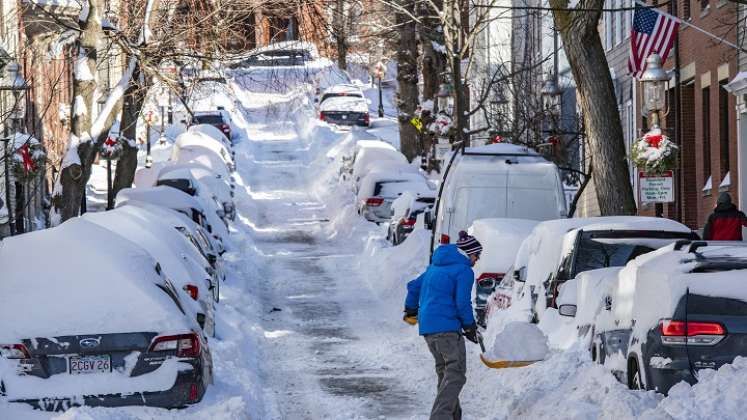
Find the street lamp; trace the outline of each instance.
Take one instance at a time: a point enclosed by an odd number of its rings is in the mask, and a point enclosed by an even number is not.
[[[453,89],[451,85],[447,83],[442,83],[439,85],[439,89],[436,95],[437,98],[438,110],[446,112],[449,106],[450,97],[451,99]]]
[[[661,58],[658,54],[654,53],[647,58],[647,67],[640,79],[642,84],[643,100],[643,108],[644,114],[650,114],[650,128],[658,128],[660,120],[659,111],[663,111],[666,106],[666,98],[665,96],[666,84],[669,80],[669,76],[666,71],[662,68],[662,62]]]
[[[378,114],[379,118],[384,118],[384,111],[382,95],[382,80],[386,74],[386,68],[385,64],[380,60],[375,66],[375,75],[378,80],[378,97],[379,101],[378,108]]]
[[[10,92],[12,96],[12,107],[10,111],[7,115],[11,122],[10,127],[14,132],[11,134],[8,129],[8,124],[4,123],[4,129],[2,141],[4,142],[4,158],[5,203],[8,213],[8,222],[11,236],[15,235],[15,224],[13,212],[11,210],[9,154],[9,147],[15,147],[15,142],[10,146],[10,140],[15,138],[15,131],[19,129],[22,121],[25,116],[25,99],[23,95],[28,88],[28,84],[19,73],[20,67],[17,62],[9,62],[5,68],[5,73],[0,81],[0,95],[1,93],[0,103],[5,104],[5,92]]]
[[[558,85],[556,76],[552,73],[548,73],[547,77],[543,84],[541,91],[544,109],[554,115],[559,115],[560,111],[562,92]]]

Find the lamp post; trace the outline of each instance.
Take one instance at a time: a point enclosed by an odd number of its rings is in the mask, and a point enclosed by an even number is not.
[[[9,148],[15,147],[15,142],[11,144],[11,139],[15,139],[15,131],[21,128],[23,120],[25,116],[25,100],[24,93],[29,87],[26,81],[19,72],[20,68],[19,64],[15,62],[9,62],[5,68],[5,73],[0,81],[0,93],[4,94],[0,99],[4,105],[6,102],[6,96],[3,92],[11,92],[12,107],[7,115],[10,120],[10,127],[6,124],[4,124],[3,140],[4,144],[4,162],[5,194],[6,208],[8,211],[8,222],[11,236],[15,235],[15,216],[11,210],[9,152]]]
[[[382,80],[386,74],[386,66],[380,59],[375,66],[375,75],[378,80],[378,97],[379,101],[378,106],[378,114],[379,118],[383,118],[384,116],[383,98],[382,87]]]
[[[439,89],[436,95],[437,99],[438,111],[442,111],[448,114],[449,102],[452,95],[452,91],[453,89],[451,85],[447,83],[442,83],[439,85]]]
[[[649,129],[658,129],[660,125],[660,116],[659,112],[665,111],[666,105],[666,98],[665,94],[666,88],[666,84],[670,77],[662,67],[662,59],[658,54],[654,53],[647,58],[647,67],[640,79],[642,86],[642,100],[643,102],[642,113],[648,117],[649,125]],[[663,203],[657,202],[655,205],[655,217],[663,217]]]

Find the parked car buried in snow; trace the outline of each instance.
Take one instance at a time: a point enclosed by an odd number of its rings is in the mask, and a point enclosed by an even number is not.
[[[706,369],[718,369],[723,365],[731,362],[738,356],[747,357],[747,295],[744,284],[747,273],[747,248],[744,243],[694,242],[683,242],[633,260],[622,270],[604,298],[594,325],[594,335],[591,350],[593,359],[611,368],[618,378],[632,389],[644,389],[667,393],[675,383],[683,381],[693,384],[698,380],[699,372]]]
[[[474,221],[468,231],[472,235],[483,245],[483,251],[481,257],[473,268],[476,280],[475,305],[476,320],[479,325],[485,326],[487,317],[494,311],[510,307],[513,285],[513,277],[505,275],[513,264],[522,241],[529,235],[538,222],[524,219],[496,219],[479,219]]]
[[[387,238],[393,245],[398,245],[404,241],[413,230],[417,222],[418,215],[432,207],[435,201],[435,190],[425,194],[418,194],[407,191],[392,202],[392,216],[389,223]]]
[[[368,108],[368,104],[364,98],[352,96],[335,96],[327,99],[319,104],[319,116],[320,120],[332,124],[354,126],[352,125],[367,127],[370,125],[370,118]]]
[[[325,90],[318,99],[318,103],[320,104],[324,102],[328,99],[338,97],[345,97],[364,98],[363,92],[358,86],[350,84],[339,84],[331,87]]]
[[[191,123],[191,126],[206,125],[212,126],[219,130],[229,141],[232,137],[231,126],[231,120],[226,110],[217,110],[215,111],[198,111],[194,112]]]
[[[408,191],[417,194],[424,195],[433,194],[433,189],[422,175],[410,173],[392,173],[388,171],[383,172],[373,171],[362,179],[360,188],[358,192],[358,211],[366,220],[377,223],[385,222],[391,219],[391,203],[402,194]]]
[[[195,321],[186,315],[179,294],[155,260],[139,246],[101,227],[81,219],[71,219],[58,227],[5,239],[0,247],[0,261],[3,271],[0,293],[4,301],[0,308],[0,395],[5,401],[27,403],[39,409],[57,411],[76,405],[109,406],[144,405],[168,408],[178,408],[199,402],[212,378],[212,361],[207,343]],[[29,259],[30,250],[45,256],[44,264]]]

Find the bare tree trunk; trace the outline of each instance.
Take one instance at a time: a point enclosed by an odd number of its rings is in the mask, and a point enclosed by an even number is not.
[[[147,92],[148,87],[146,83],[140,81],[141,69],[140,63],[138,63],[135,68],[130,82],[124,95],[120,126],[121,128],[121,135],[132,141],[136,141],[136,131],[138,118],[143,106]],[[131,187],[134,181],[134,178],[137,167],[137,159],[138,147],[125,147],[117,163],[115,178],[113,184],[113,191],[114,197],[122,189]]]
[[[343,70],[347,70],[347,46],[345,18],[345,0],[336,0],[336,7],[334,13],[334,20],[333,27],[337,53],[337,63],[339,68]]]
[[[418,139],[417,131],[410,121],[413,117],[418,106],[418,76],[417,59],[418,53],[416,39],[416,24],[412,17],[415,11],[415,4],[413,0],[403,0],[399,3],[402,10],[396,13],[396,21],[398,29],[397,69],[398,91],[398,116],[400,131],[401,151],[410,161],[419,154]]]
[[[579,9],[592,10],[581,13],[564,10],[569,4],[568,0],[550,0],[550,5],[555,9],[553,13],[576,84],[590,151],[594,162],[595,187],[601,215],[635,215],[636,209],[627,166],[623,132],[616,102],[614,89],[607,62],[598,31],[598,25],[604,0],[581,0],[577,6]]]
[[[445,69],[445,57],[442,51],[437,51],[434,47],[434,43],[444,49],[444,44],[443,33],[437,29],[441,25],[435,11],[427,5],[424,5],[419,8],[419,13],[422,23],[418,28],[423,52],[422,63],[423,91],[423,100],[432,100],[435,102],[437,93],[441,82],[441,76]],[[441,10],[444,3],[440,0],[433,0],[434,9]]]

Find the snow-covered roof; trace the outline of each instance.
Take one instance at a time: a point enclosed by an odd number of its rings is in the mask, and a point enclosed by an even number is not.
[[[116,206],[118,207],[131,200],[136,201],[141,201],[169,208],[191,214],[192,209],[194,209],[205,212],[200,202],[193,197],[181,191],[171,187],[165,186],[158,186],[147,188],[129,188],[123,189],[116,195]]]
[[[473,222],[468,231],[472,235],[483,245],[483,255],[475,267],[475,272],[478,276],[482,273],[506,273],[513,263],[521,243],[531,232],[538,222],[533,220],[506,218],[492,218],[488,219],[478,219]]]
[[[395,150],[391,150],[387,148],[377,148],[365,148],[360,150],[356,157],[352,174],[354,179],[359,179],[366,175],[369,172],[375,170],[378,164],[385,161],[392,161],[404,164],[408,164],[407,158],[402,154]]]
[[[0,342],[13,343],[25,338],[46,337],[82,334],[99,334],[138,331],[172,332],[189,330],[193,325],[182,314],[170,298],[155,285],[164,281],[155,271],[156,261],[141,247],[108,230],[82,219],[72,219],[57,227],[7,238],[0,245],[0,263],[3,269],[0,291],[4,303],[0,306]],[[38,255],[44,255],[44,264],[38,263]]]
[[[190,130],[181,134],[177,137],[172,155],[179,153],[180,149],[183,149],[191,147],[200,147],[211,151],[216,154],[229,165],[233,164],[233,160],[230,152],[224,144],[219,140],[217,140],[210,135],[198,130],[194,131]]]
[[[526,146],[506,143],[496,143],[487,145],[465,148],[465,153],[486,153],[497,154],[520,155],[533,155],[538,156],[539,154],[535,150],[527,148]]]
[[[225,160],[211,150],[201,146],[191,146],[180,148],[174,148],[172,155],[171,161],[180,164],[187,164],[192,163],[204,166],[219,175],[226,180],[230,179],[230,174],[229,169]]]
[[[158,180],[173,179],[189,179],[205,188],[211,193],[215,195],[220,201],[225,202],[231,201],[230,188],[226,181],[206,167],[197,163],[189,163],[185,164],[175,164],[167,166],[161,169],[158,176]]]
[[[425,178],[419,174],[403,172],[398,173],[380,172],[374,171],[365,176],[360,183],[360,187],[358,191],[358,200],[372,197],[377,183],[390,182],[396,182],[401,183],[399,192],[411,191],[416,194],[430,194],[433,190]]]
[[[396,148],[389,143],[379,140],[369,140],[358,140],[355,145],[355,151],[357,154],[360,150],[368,148],[376,148],[387,149],[392,151],[396,151]]]
[[[368,112],[368,104],[364,98],[351,96],[335,96],[327,99],[320,104],[320,110],[324,112],[338,111],[355,112],[359,112],[361,113]]]
[[[692,231],[690,228],[676,221],[670,219],[662,218],[638,216],[609,216],[605,217],[601,217],[585,218],[593,223],[583,226],[583,231],[621,230],[636,230],[649,231],[654,230],[659,231],[688,233]]]

